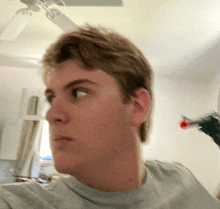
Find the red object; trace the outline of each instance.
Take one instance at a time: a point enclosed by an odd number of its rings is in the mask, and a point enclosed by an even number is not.
[[[181,120],[183,121],[179,121],[181,122],[179,123],[181,128],[184,129],[186,129],[190,126],[189,122],[188,122],[184,120]]]
[[[42,163],[42,167],[47,167],[47,165],[43,164]]]

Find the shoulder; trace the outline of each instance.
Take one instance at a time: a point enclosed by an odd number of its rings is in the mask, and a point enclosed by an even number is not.
[[[13,207],[11,208],[31,208],[30,205],[32,205],[34,201],[35,203],[35,208],[39,208],[36,206],[42,207],[40,206],[46,203],[47,204],[53,204],[55,199],[58,201],[60,197],[57,193],[53,192],[54,190],[58,190],[57,187],[59,187],[59,179],[55,182],[50,184],[51,185],[46,185],[40,184],[36,182],[25,182],[14,183],[2,185],[0,187],[0,208],[7,209]],[[11,207],[6,207],[6,205],[10,205]]]
[[[0,185],[0,194],[4,193],[8,193],[9,192],[14,191],[14,193],[23,192],[21,193],[29,192],[31,191],[35,193],[42,192],[44,190],[49,190],[55,188],[60,184],[62,183],[62,180],[60,179],[52,183],[48,184],[42,184],[35,182],[21,182],[6,184]]]
[[[2,200],[3,198],[6,202],[10,202],[10,200],[15,201],[20,201],[21,198],[33,198],[33,195],[38,196],[42,193],[42,191],[43,187],[39,184],[35,182],[18,182],[20,183],[15,183],[5,184],[0,186],[0,196]]]
[[[159,194],[163,193],[167,195],[166,200],[168,199],[171,205],[171,203],[176,206],[170,208],[210,208],[214,209],[220,208],[220,203],[218,199],[212,196],[198,180],[189,169],[182,164],[177,162],[163,162],[156,160],[148,160],[144,162],[148,173],[150,186],[154,186],[158,191],[154,192]]]
[[[179,183],[179,184],[188,185],[192,184],[192,182],[197,183],[196,179],[189,169],[184,166],[183,164],[176,162],[164,162],[157,160],[146,160],[145,163],[146,169],[147,167],[148,172],[150,172],[152,176],[158,180],[161,180],[175,182],[175,181]]]
[[[36,192],[42,188],[44,188],[39,183],[33,182],[18,182],[20,183],[15,183],[5,184],[0,186],[0,193],[3,194],[8,194],[12,192],[15,193],[24,193],[29,192],[31,191]]]
[[[0,188],[0,208],[6,209],[18,207],[23,208],[27,208],[28,206],[22,201],[22,197],[28,199],[31,193],[33,193],[31,188],[34,187],[35,183],[34,185],[31,181],[31,184],[26,182],[27,183],[20,182],[18,183],[14,183],[1,185]]]
[[[10,205],[2,198],[4,197],[1,197],[1,192],[0,195],[0,208],[3,209],[11,209]]]
[[[145,162],[145,166],[151,171],[160,173],[159,172],[167,174],[180,173],[188,173],[188,169],[182,164],[177,162],[165,162],[157,160],[146,160]]]

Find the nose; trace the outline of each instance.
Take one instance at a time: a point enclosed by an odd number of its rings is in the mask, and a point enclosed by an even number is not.
[[[67,108],[65,108],[65,105],[63,101],[62,100],[54,99],[53,102],[50,107],[46,114],[46,119],[51,125],[57,123],[64,123],[64,124],[69,120],[67,112]]]

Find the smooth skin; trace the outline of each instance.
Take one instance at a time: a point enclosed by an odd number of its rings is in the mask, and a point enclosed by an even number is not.
[[[67,60],[57,66],[55,73],[50,81],[46,91],[46,96],[51,106],[47,113],[46,118],[49,122],[50,138],[50,144],[56,170],[61,173],[65,173],[73,176],[86,185],[101,191],[113,192],[118,191],[126,191],[134,189],[138,187],[146,181],[147,174],[145,172],[144,163],[141,158],[140,147],[141,139],[140,141],[139,130],[140,126],[147,116],[151,105],[151,99],[147,91],[142,88],[136,90],[136,97],[132,97],[129,104],[123,104],[122,97],[115,79],[111,76],[100,69],[96,69],[92,71],[86,71],[81,63],[75,60]],[[62,145],[52,140],[58,135],[63,135],[73,139]]]

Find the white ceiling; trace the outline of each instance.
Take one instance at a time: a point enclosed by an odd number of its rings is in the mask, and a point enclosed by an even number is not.
[[[220,0],[123,0],[124,7],[61,7],[54,4],[49,7],[59,9],[73,21],[78,25],[82,25],[85,23],[89,23],[93,25],[100,25],[114,29],[129,38],[141,49],[152,66],[155,74],[164,75],[174,75],[187,78],[191,76],[201,78],[208,75],[213,75],[219,72],[220,66],[219,54],[220,50]],[[38,67],[37,63],[45,49],[63,33],[60,29],[46,18],[44,9],[39,12],[34,13],[30,21],[16,42],[4,41],[0,41],[0,65]],[[18,0],[1,0],[0,13],[0,32],[17,10],[27,7]]]

